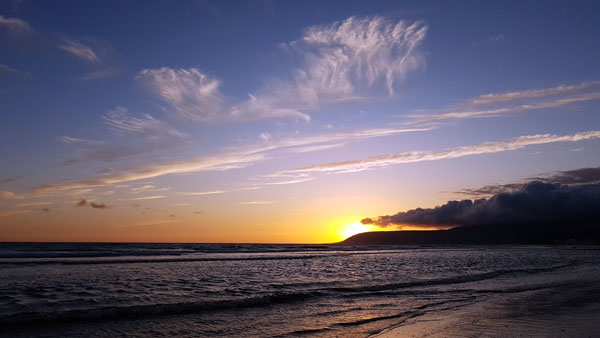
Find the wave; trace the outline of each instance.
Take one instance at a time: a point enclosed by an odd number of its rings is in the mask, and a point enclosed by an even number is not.
[[[544,268],[501,270],[477,274],[400,283],[390,283],[364,286],[320,288],[298,292],[276,293],[245,298],[213,301],[184,302],[176,303],[106,307],[48,312],[24,312],[0,316],[0,326],[7,327],[13,327],[21,325],[42,325],[86,321],[127,320],[144,318],[153,316],[176,315],[231,309],[268,306],[273,305],[306,301],[312,299],[326,297],[337,297],[385,296],[392,290],[416,288],[439,285],[464,283],[494,278],[509,274],[546,272],[569,266],[569,264]],[[366,322],[374,320],[391,319],[391,318],[365,319]],[[532,290],[525,286],[524,290]],[[350,324],[338,323],[342,326]]]
[[[88,321],[131,320],[156,316],[189,314],[209,311],[257,307],[269,306],[277,304],[292,303],[320,296],[319,292],[298,292],[300,293],[277,294],[265,295],[240,299],[212,301],[184,302],[176,303],[104,307],[89,309],[82,309],[47,312],[24,312],[0,316],[0,327],[16,327],[24,325],[40,325],[59,324]]]
[[[467,275],[461,275],[452,277],[432,279],[423,280],[408,282],[394,283],[378,284],[353,287],[338,287],[325,289],[329,291],[349,294],[349,296],[357,296],[353,293],[362,293],[369,292],[371,293],[379,291],[389,291],[397,289],[453,284],[459,284],[479,281],[496,278],[504,275],[517,274],[530,274],[553,271],[559,269],[573,266],[573,264],[565,264],[548,267],[525,269],[507,269]]]

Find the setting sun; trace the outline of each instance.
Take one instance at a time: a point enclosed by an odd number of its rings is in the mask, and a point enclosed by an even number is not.
[[[372,225],[369,225],[363,224],[357,221],[351,223],[349,223],[343,228],[341,233],[341,237],[345,239],[357,234],[370,231],[381,230],[377,227]]]

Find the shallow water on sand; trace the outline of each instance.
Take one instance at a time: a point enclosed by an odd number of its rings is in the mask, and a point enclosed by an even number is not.
[[[567,289],[576,291],[576,284],[600,282],[600,250],[539,247],[503,247],[495,246],[431,248],[423,247],[355,247],[280,245],[108,244],[22,244],[0,243],[0,325],[7,336],[57,336],[78,337],[86,335],[105,337],[121,336],[218,336],[275,337],[279,336],[364,337],[422,315],[476,304],[492,297],[542,290]]]

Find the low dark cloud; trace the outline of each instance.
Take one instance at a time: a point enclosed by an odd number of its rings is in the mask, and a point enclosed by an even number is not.
[[[106,209],[110,207],[105,204],[101,203],[97,203],[91,202],[90,205],[92,208],[102,209]]]
[[[525,181],[539,181],[547,183],[572,185],[591,184],[600,183],[600,167],[596,168],[585,168],[563,171],[559,171],[526,179]],[[471,189],[464,189],[454,193],[476,197],[487,197],[501,193],[520,191],[527,183],[510,183],[508,184],[499,184],[487,185],[479,188]]]
[[[40,210],[46,213],[50,213],[50,209],[48,208],[41,208]]]
[[[600,223],[600,184],[565,185],[538,181],[534,181],[524,185],[517,191],[499,193],[488,199],[450,201],[443,205],[428,209],[419,208],[375,218],[365,218],[360,222],[364,224],[373,224],[383,227],[395,225],[401,228],[404,225],[432,227],[430,226],[495,225],[526,224],[526,223],[579,224]]]
[[[103,203],[100,203],[90,202],[85,199],[82,198],[80,201],[75,204],[75,206],[81,207],[89,205],[90,207],[98,209],[105,209],[109,208],[109,206]]]
[[[549,183],[566,184],[572,185],[577,184],[585,184],[600,183],[600,167],[596,168],[584,168],[572,170],[564,171],[559,171],[546,176],[534,177],[533,180],[537,180],[547,182]]]
[[[192,213],[197,214],[203,214],[203,212],[201,211],[195,211]]]

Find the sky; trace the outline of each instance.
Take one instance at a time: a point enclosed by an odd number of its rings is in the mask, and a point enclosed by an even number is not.
[[[239,243],[331,243],[360,231],[414,229],[409,222],[390,225],[377,215],[403,215],[418,207],[432,209],[453,200],[488,197],[500,188],[509,190],[540,177],[550,178],[600,166],[600,4],[595,1],[458,1],[51,1],[6,0],[0,3],[0,241],[182,242]],[[421,222],[419,229],[440,229],[445,227]]]

